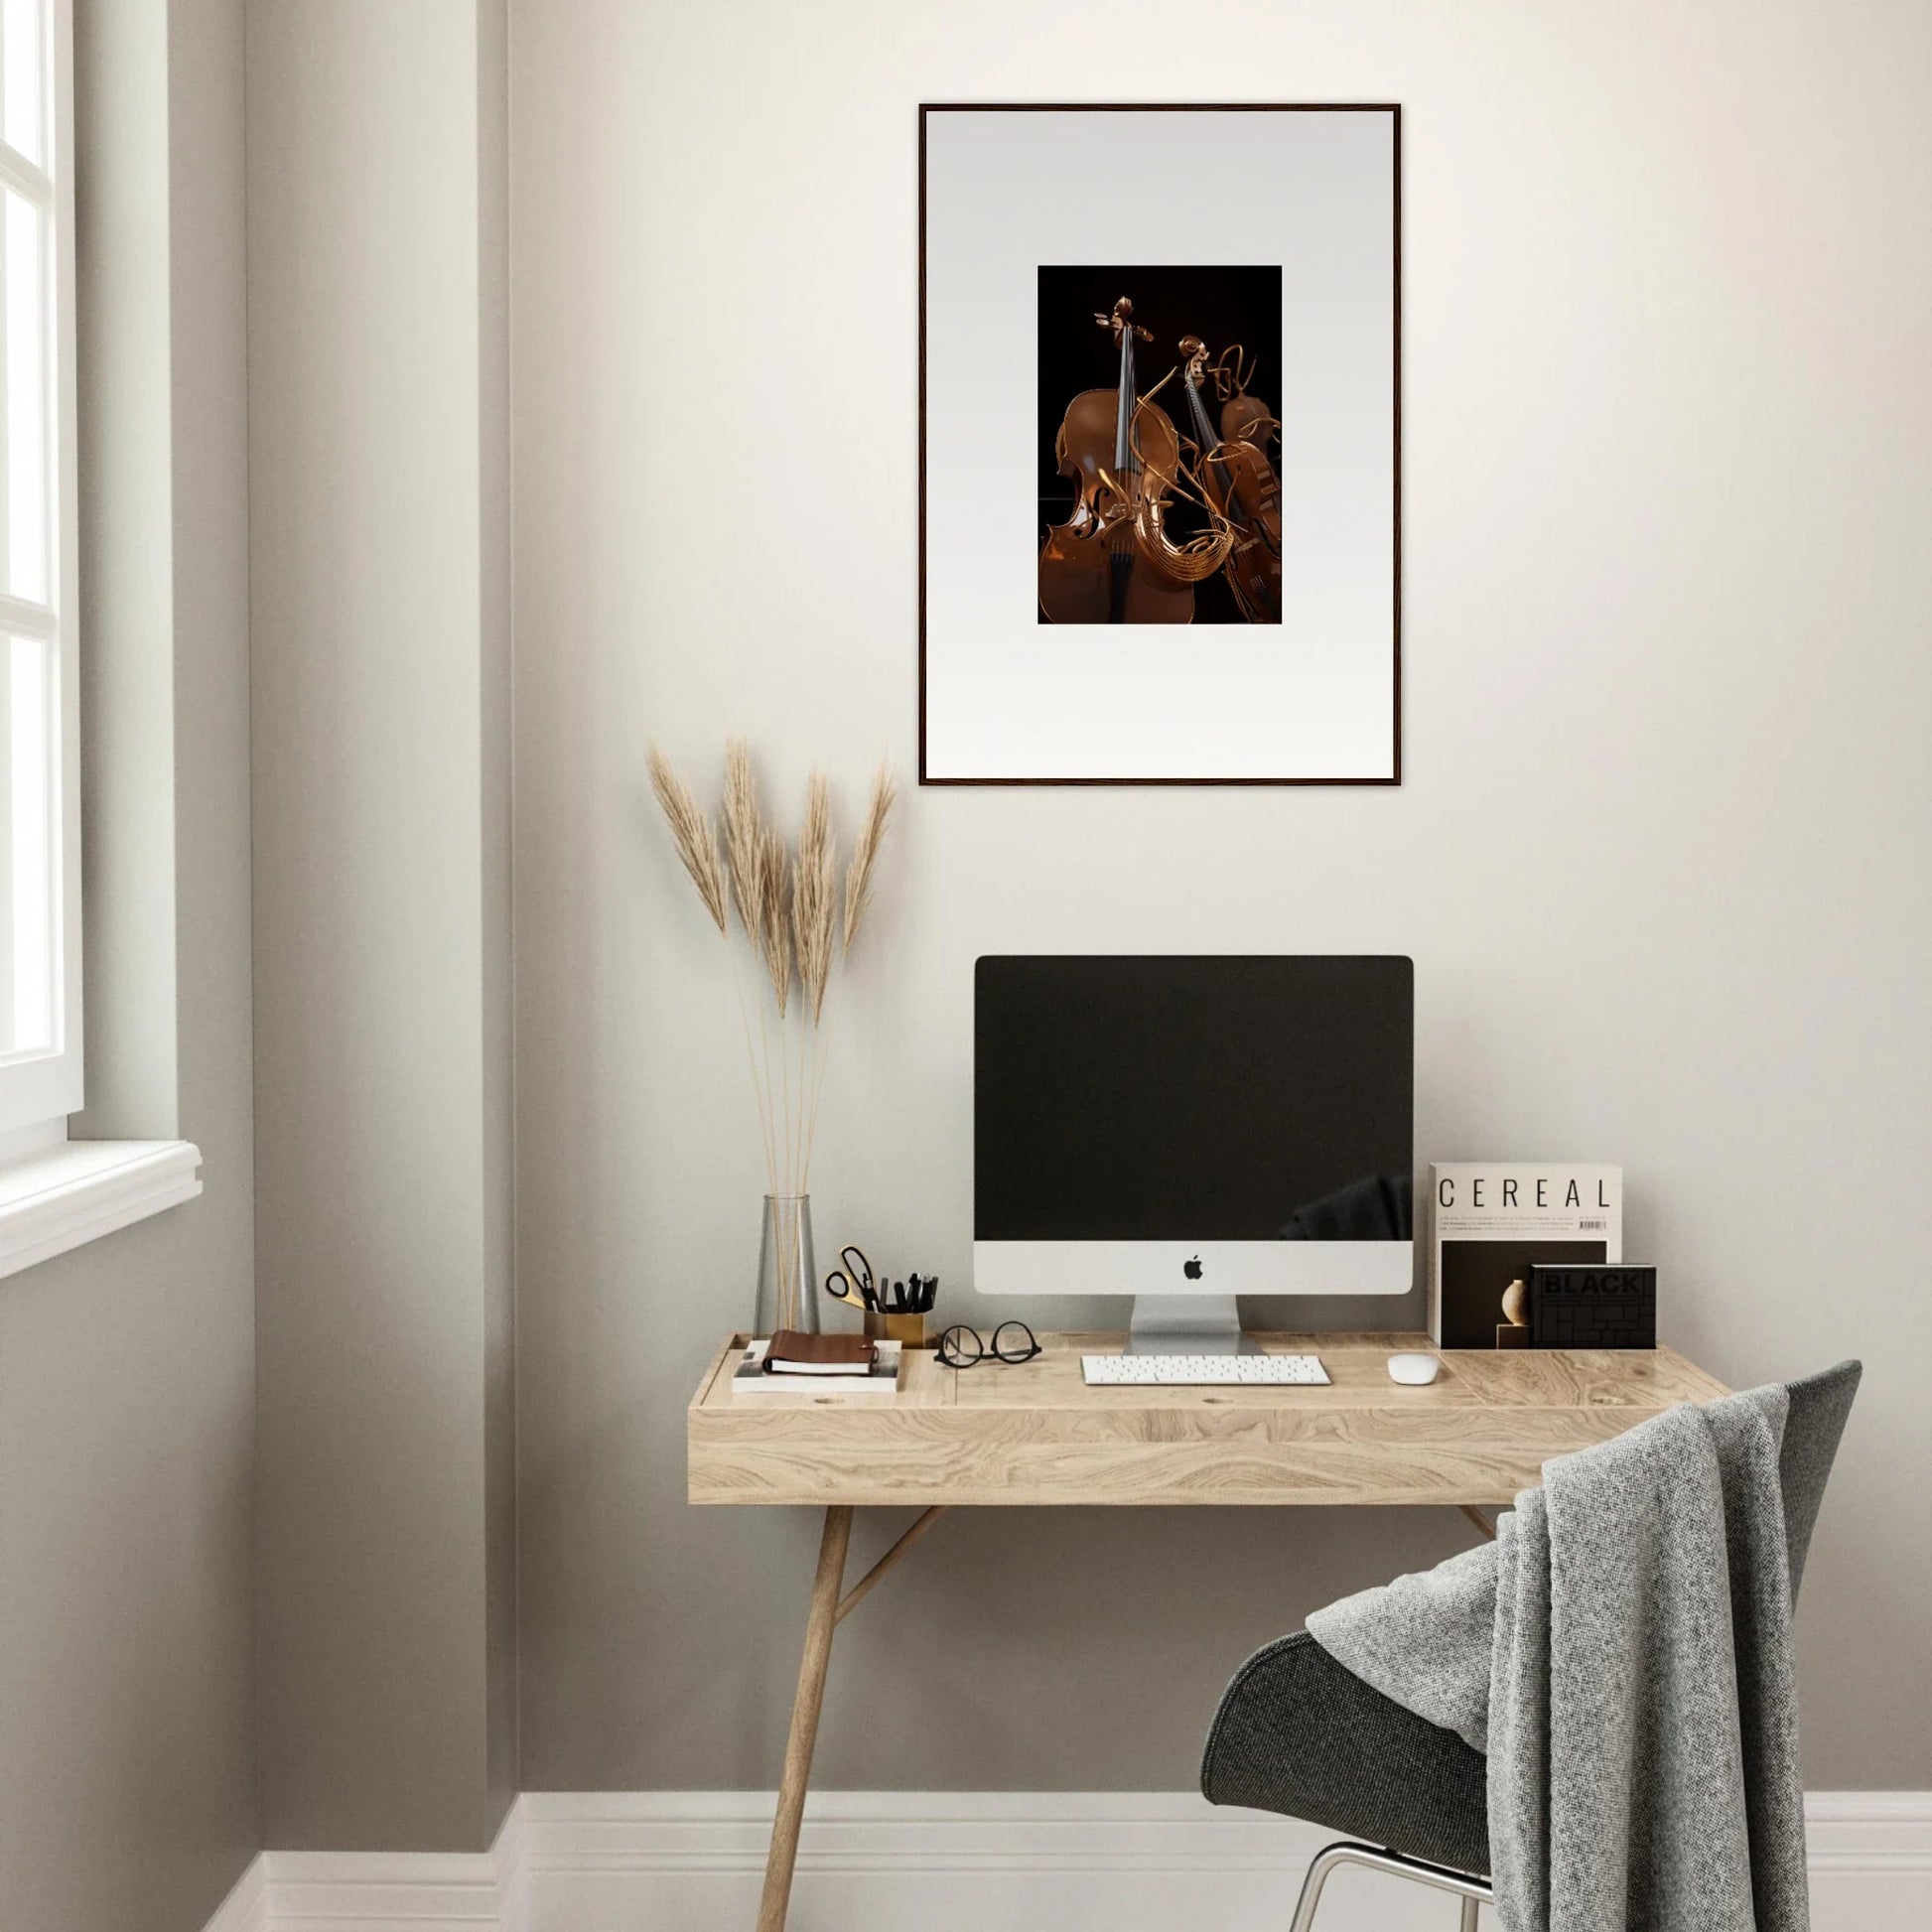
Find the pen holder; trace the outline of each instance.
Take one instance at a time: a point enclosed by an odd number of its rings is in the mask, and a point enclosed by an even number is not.
[[[895,1340],[909,1348],[925,1347],[925,1316],[923,1312],[900,1314],[869,1311],[865,1316],[865,1333],[869,1338]]]

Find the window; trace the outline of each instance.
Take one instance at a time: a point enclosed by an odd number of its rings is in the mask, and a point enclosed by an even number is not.
[[[12,1140],[39,1127],[56,1140],[82,1097],[79,986],[79,851],[74,501],[74,378],[69,0],[0,0],[0,1134]]]

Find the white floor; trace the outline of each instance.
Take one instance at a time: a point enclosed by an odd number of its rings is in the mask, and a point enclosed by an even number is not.
[[[1266,1815],[1213,1809],[1193,1794],[820,1793],[808,1808],[788,1932],[1282,1932],[1310,1856],[1335,1834]],[[772,1796],[753,1793],[536,1794],[521,1798],[493,1851],[472,1855],[268,1854],[256,1863],[207,1932],[749,1932],[755,1920]],[[1808,1802],[1814,1932],[1921,1932],[1932,1923],[1932,1793],[1813,1793]],[[1340,1871],[1324,1898],[1320,1932],[1443,1932],[1454,1923],[1454,1902],[1367,1871]]]

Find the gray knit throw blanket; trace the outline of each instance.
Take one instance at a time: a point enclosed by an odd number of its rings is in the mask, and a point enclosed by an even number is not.
[[[1778,1458],[1787,1406],[1783,1388],[1772,1387],[1669,1412],[1610,1442],[1546,1463],[1542,1489],[1525,1491],[1499,1523],[1497,1542],[1315,1611],[1307,1628],[1336,1660],[1395,1701],[1488,1753],[1487,1800],[1495,1900],[1504,1932],[1809,1932],[1788,1568]]]

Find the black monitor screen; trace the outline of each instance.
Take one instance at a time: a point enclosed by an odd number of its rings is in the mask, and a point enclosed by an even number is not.
[[[984,956],[976,967],[975,1239],[986,1241],[1389,1240],[1410,1238],[1413,1087],[1413,968],[1409,958],[1373,956]]]

